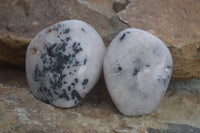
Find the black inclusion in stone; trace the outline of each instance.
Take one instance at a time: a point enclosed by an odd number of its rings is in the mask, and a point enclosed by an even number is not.
[[[80,29],[84,32],[85,32],[85,29],[83,28]]]
[[[136,76],[138,74],[139,70],[138,68],[135,68],[133,74],[133,76]]]
[[[68,37],[67,36],[66,41],[68,41],[72,38],[70,37]]]
[[[71,86],[68,86],[68,91],[71,91]]]
[[[41,59],[43,63],[43,67],[42,70],[38,71],[38,67],[36,64],[35,72],[37,72],[33,75],[33,79],[34,77],[38,77],[40,78],[35,78],[39,84],[40,86],[39,90],[45,95],[48,97],[53,97],[53,94],[56,95],[60,94],[58,93],[61,87],[62,88],[65,83],[64,79],[66,76],[63,72],[63,71],[68,64],[71,59],[71,55],[66,55],[61,51],[65,51],[66,46],[67,48],[67,44],[66,42],[62,42],[57,44],[55,43],[51,45],[52,44],[45,44],[43,48],[44,50],[43,54],[41,55]],[[44,79],[46,79],[48,80],[50,84],[48,87],[44,84],[43,85]],[[49,76],[49,74],[50,73],[54,76]]]
[[[61,45],[59,50],[61,50],[65,51],[66,49],[66,45],[67,47],[68,43],[64,42],[59,45]]]
[[[49,30],[52,30],[58,32],[60,27],[63,25],[57,24],[50,27],[52,28]]]
[[[46,96],[51,97],[53,96],[49,88],[48,90],[47,87],[45,85],[41,84],[40,85],[39,90],[40,92],[45,94]]]
[[[43,89],[45,88],[46,90],[46,87],[41,87],[44,85],[40,84],[40,86],[38,90],[41,92],[45,92],[48,91]]]
[[[63,90],[63,93],[59,95],[59,98],[63,98],[67,100],[69,100],[69,96],[67,95],[66,90]]]
[[[55,91],[54,90],[54,94],[58,95],[59,93]]]
[[[33,78],[37,83],[39,81],[42,75],[42,74],[38,67],[38,64],[37,64],[33,73]]]
[[[73,99],[77,98],[79,101],[82,100],[81,96],[79,94],[76,90],[73,90],[71,94],[72,98]]]
[[[167,66],[168,69],[172,69],[172,66]]]
[[[121,71],[123,69],[120,67],[118,67],[118,70]]]
[[[78,79],[76,78],[74,79],[76,83],[78,83]]]
[[[67,55],[64,55],[64,61],[69,62],[71,59],[71,54]]]
[[[53,57],[54,57],[55,53],[54,55],[54,48],[55,48],[57,44],[56,43],[52,45],[53,46],[48,47],[45,45],[44,47],[46,48],[48,56]]]
[[[150,67],[150,64],[146,64],[146,67]]]
[[[124,34],[120,37],[120,41],[122,41],[125,37],[126,33],[122,33]]]
[[[74,55],[75,55],[83,50],[80,46],[80,43],[74,42],[72,46],[72,50],[74,51]]]
[[[61,93],[60,92],[67,82],[64,80],[67,75],[64,73],[64,69],[70,69],[74,64],[77,65],[82,65],[82,62],[76,61],[74,57],[80,52],[82,51],[81,44],[78,42],[74,42],[72,45],[72,50],[68,55],[64,54],[67,47],[69,47],[68,44],[67,40],[71,39],[70,36],[69,38],[59,43],[50,44],[45,44],[43,48],[44,52],[42,53],[40,58],[41,58],[43,66],[41,66],[40,70],[37,63],[33,72],[33,78],[39,85],[39,87],[37,91],[40,92],[47,97],[50,101],[55,100],[55,96],[58,96],[66,99],[70,99],[69,98],[65,90]],[[71,86],[76,87],[74,86],[78,83],[78,79],[74,79],[74,81],[67,89],[72,91]],[[81,99],[77,92],[73,92],[73,96],[78,98],[76,99]],[[83,83],[84,85],[87,84],[88,80],[89,79],[85,79]],[[44,84],[45,80],[49,81],[49,85]],[[70,32],[70,30],[66,29],[64,33],[66,33]],[[73,75],[73,72],[69,72],[70,75]],[[83,61],[83,64],[86,63],[86,61]],[[48,76],[51,74],[53,76]]]
[[[138,73],[139,72],[142,70],[141,68],[143,65],[140,59],[138,58],[136,58],[133,63],[135,64],[134,70],[133,71],[133,75],[131,76],[136,76]]]
[[[87,59],[84,59],[83,65],[86,65],[87,61]]]
[[[74,54],[76,53],[72,54],[72,57],[75,58],[76,54]]]
[[[79,65],[79,61],[75,61],[75,65]]]
[[[70,29],[68,28],[64,30],[63,33],[64,34],[65,34],[69,33]]]
[[[47,55],[45,52],[41,57],[43,64],[46,64],[48,60],[46,57]]]
[[[55,52],[57,55],[62,53],[60,53],[61,50],[64,51],[66,50],[66,46],[69,44],[65,42],[61,42],[63,43],[58,44],[55,49]]]
[[[89,80],[88,79],[84,79],[82,83],[82,85],[86,85],[87,84]]]
[[[71,85],[74,86],[75,86],[75,83],[72,82]]]
[[[52,87],[52,89],[56,90],[57,89],[61,88],[63,85],[63,78],[67,76],[64,74],[63,74],[57,79],[54,78],[54,82],[53,80],[50,80],[50,83]]]

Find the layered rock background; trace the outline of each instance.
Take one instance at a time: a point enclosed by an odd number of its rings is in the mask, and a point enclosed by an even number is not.
[[[20,66],[24,67],[25,53],[28,44],[35,35],[45,27],[63,20],[73,19],[77,19],[85,21],[95,27],[103,38],[107,46],[118,32],[128,27],[133,27],[142,29],[150,32],[162,39],[168,46],[172,54],[174,61],[173,79],[186,79],[200,77],[200,71],[199,67],[200,63],[200,1],[195,0],[187,1],[189,0],[163,1],[152,0],[148,1],[132,0],[101,0],[103,1],[95,0],[76,0],[72,1],[62,0],[42,0],[44,1],[36,0],[0,0],[0,61],[3,63]]]
[[[81,105],[71,109],[62,109],[51,106],[41,102],[32,96],[28,87],[24,70],[26,48],[35,35],[44,28],[60,21],[70,19],[79,19],[85,21],[93,26],[100,34],[103,38],[107,47],[114,36],[127,27],[134,27],[149,31],[160,38],[166,43],[172,54],[174,62],[173,80],[184,80],[200,76],[200,0],[147,0],[143,1],[139,0],[0,0],[0,132],[17,132],[32,133],[36,132],[41,133],[47,132],[80,133],[84,132],[91,133],[114,133],[133,133],[131,132],[144,133],[183,132],[184,133],[200,131],[200,78],[187,81],[174,82],[172,81],[167,91],[157,109],[152,113],[148,115],[133,117],[126,117],[120,114],[110,98],[103,80],[100,81],[93,90],[86,98]]]

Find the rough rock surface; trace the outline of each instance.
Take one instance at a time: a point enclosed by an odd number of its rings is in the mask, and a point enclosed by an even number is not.
[[[200,59],[200,24],[200,1],[196,0],[179,0],[175,1],[171,0],[167,1],[160,1],[152,0],[148,1],[132,0],[126,0],[130,2],[126,8],[113,17],[111,17],[114,13],[114,9],[108,9],[113,7],[111,4],[121,3],[111,0],[103,0],[100,2],[89,0],[80,1],[80,0],[73,1],[59,0],[28,0],[30,1],[22,0],[0,0],[0,59],[1,63],[13,64],[20,66],[24,66],[25,54],[25,49],[32,38],[40,31],[44,28],[59,21],[70,19],[79,19],[85,21],[94,27],[100,34],[103,38],[107,46],[118,32],[128,27],[140,28],[154,34],[163,40],[169,48],[172,54],[175,63],[174,64],[173,79],[184,79],[200,77],[199,61]]]
[[[170,50],[172,54],[174,62],[173,78],[180,79],[192,78],[196,77],[200,77],[200,68],[199,70],[200,62],[200,1],[196,0],[175,0],[177,1],[172,0],[162,1],[158,2],[157,0],[142,1],[138,0],[132,0],[132,1],[125,10],[121,11],[118,15],[122,21],[130,26],[135,28],[139,28],[150,32],[157,36],[166,43]]]
[[[56,0],[42,0],[44,1],[36,0],[28,0],[30,1],[22,0],[1,0],[0,3],[0,59],[1,63],[12,64],[19,66],[24,66],[25,62],[25,55],[26,49],[32,38],[39,32],[46,27],[47,27],[60,21],[72,19],[82,20],[86,22],[95,28],[102,37],[105,43],[109,44],[111,39],[113,38],[115,34],[127,26],[128,25],[121,23],[115,16],[111,21],[105,16],[95,11],[90,9],[86,6],[76,1]],[[118,28],[114,28],[114,26]]]
[[[27,84],[24,70],[0,66],[0,132],[5,133],[3,132],[38,133],[42,133],[46,132],[53,133],[81,133],[85,132],[90,133],[161,133],[165,132],[168,133],[175,132],[188,133],[192,131],[196,133],[200,130],[200,88],[200,79],[184,82],[176,82],[171,84],[169,89],[159,105],[155,111],[148,115],[133,117],[126,117],[119,113],[110,98],[107,91],[103,80],[100,81],[93,90],[86,98],[83,103],[75,108],[65,109],[57,108],[42,102],[34,98],[30,92]]]
[[[75,0],[78,2],[84,6],[85,6],[89,9],[99,13],[107,17],[107,18],[111,18],[115,13],[114,9],[113,8],[114,0]]]

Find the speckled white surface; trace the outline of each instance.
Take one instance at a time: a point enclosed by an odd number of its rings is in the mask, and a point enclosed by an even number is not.
[[[125,30],[121,32],[114,38],[109,47],[105,55],[104,60],[104,75],[107,87],[112,98],[112,99],[119,110],[125,115],[141,115],[150,113],[155,110],[158,104],[166,91],[171,77],[173,61],[170,53],[168,49],[164,43],[160,39],[153,35],[145,31],[137,29],[131,28]]]
[[[103,58],[105,51],[105,47],[103,42],[96,30],[86,23],[82,21],[76,20],[69,20],[67,21],[60,22],[45,29],[40,32],[32,41],[28,47],[26,57],[26,72],[28,81],[31,91],[35,97],[47,103],[49,103],[59,107],[72,107],[78,104],[87,94],[94,86],[98,80],[101,73],[102,67]]]

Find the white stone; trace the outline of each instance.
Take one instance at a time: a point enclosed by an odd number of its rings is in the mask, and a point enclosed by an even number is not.
[[[47,103],[60,107],[66,107],[64,108],[72,107],[78,104],[87,94],[94,86],[98,80],[101,74],[102,70],[103,58],[105,51],[105,47],[103,42],[101,38],[94,28],[82,21],[76,20],[70,20],[66,21],[60,22],[45,29],[40,32],[32,41],[28,47],[26,55],[26,72],[28,81],[31,91],[35,97]]]
[[[138,115],[148,114],[155,110],[158,104],[166,91],[171,77],[173,61],[170,53],[168,49],[164,43],[160,39],[153,35],[145,31],[133,28],[129,28],[119,33],[112,41],[105,54],[103,67],[105,80],[107,87],[112,99],[119,110],[122,114],[131,116]]]

